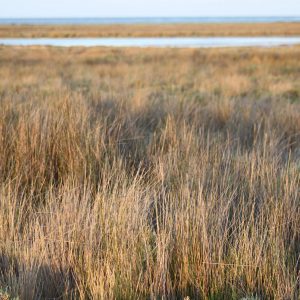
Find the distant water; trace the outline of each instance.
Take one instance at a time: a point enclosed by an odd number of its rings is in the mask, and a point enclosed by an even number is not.
[[[281,17],[277,17],[272,17],[149,17],[143,18],[139,17],[133,18],[14,18],[0,19],[0,24],[16,24],[53,25],[57,24],[59,25],[74,24],[78,24],[82,25],[87,24],[162,24],[175,23],[179,24],[188,23],[262,23],[285,22],[300,22],[300,16]]]
[[[28,46],[32,45],[43,46],[52,46],[73,47],[78,46],[91,47],[95,46],[114,47],[164,47],[187,48],[205,48],[228,47],[271,47],[287,45],[295,45],[300,44],[300,37],[190,37],[192,38],[184,37],[179,37],[171,38],[160,37],[156,38],[4,38],[0,39],[0,45],[19,46]]]

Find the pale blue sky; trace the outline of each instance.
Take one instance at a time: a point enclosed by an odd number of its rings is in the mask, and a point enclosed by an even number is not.
[[[25,0],[0,0],[0,17],[4,18],[13,17],[112,17],[129,17],[164,16],[168,17],[177,16],[276,16],[300,16],[300,0]]]

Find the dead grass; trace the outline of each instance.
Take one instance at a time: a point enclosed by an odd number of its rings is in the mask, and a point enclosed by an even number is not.
[[[300,48],[203,50],[181,49],[125,49],[77,48],[64,49],[40,47],[24,48],[0,47],[0,285],[5,296],[23,299],[56,298],[73,299],[172,299],[188,297],[192,299],[238,299],[251,295],[263,299],[299,299],[300,212],[299,200],[300,172],[300,107],[299,100]]]
[[[151,37],[168,36],[172,37],[179,36],[296,36],[300,35],[300,22],[294,22],[292,23],[275,23],[235,24],[171,24],[138,24],[132,25],[128,24],[116,25],[0,25],[0,37],[61,37]]]

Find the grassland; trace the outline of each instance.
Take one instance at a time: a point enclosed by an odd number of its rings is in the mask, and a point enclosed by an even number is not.
[[[234,24],[164,24],[154,25],[149,24],[95,25],[0,25],[0,38],[9,37],[53,37],[51,38],[60,37],[155,37],[162,36],[160,37],[190,36],[194,37],[199,36],[300,36],[300,22],[293,23],[267,23],[262,24],[258,23],[252,24],[248,24],[244,23],[240,24],[232,23]]]
[[[299,299],[300,239],[300,48],[195,50],[191,49],[158,49],[54,48],[40,47],[22,48],[0,47],[0,283],[4,297],[18,297],[22,299],[56,298],[63,299],[189,299],[239,299],[251,295],[263,299]]]

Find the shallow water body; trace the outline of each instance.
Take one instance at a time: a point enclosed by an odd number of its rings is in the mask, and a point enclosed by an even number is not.
[[[85,47],[93,47],[97,46],[108,47],[163,47],[186,48],[207,48],[230,47],[268,47],[300,45],[300,36],[298,37],[165,37],[143,38],[82,38],[0,38],[0,45],[17,46],[47,46],[70,47],[80,46]]]

